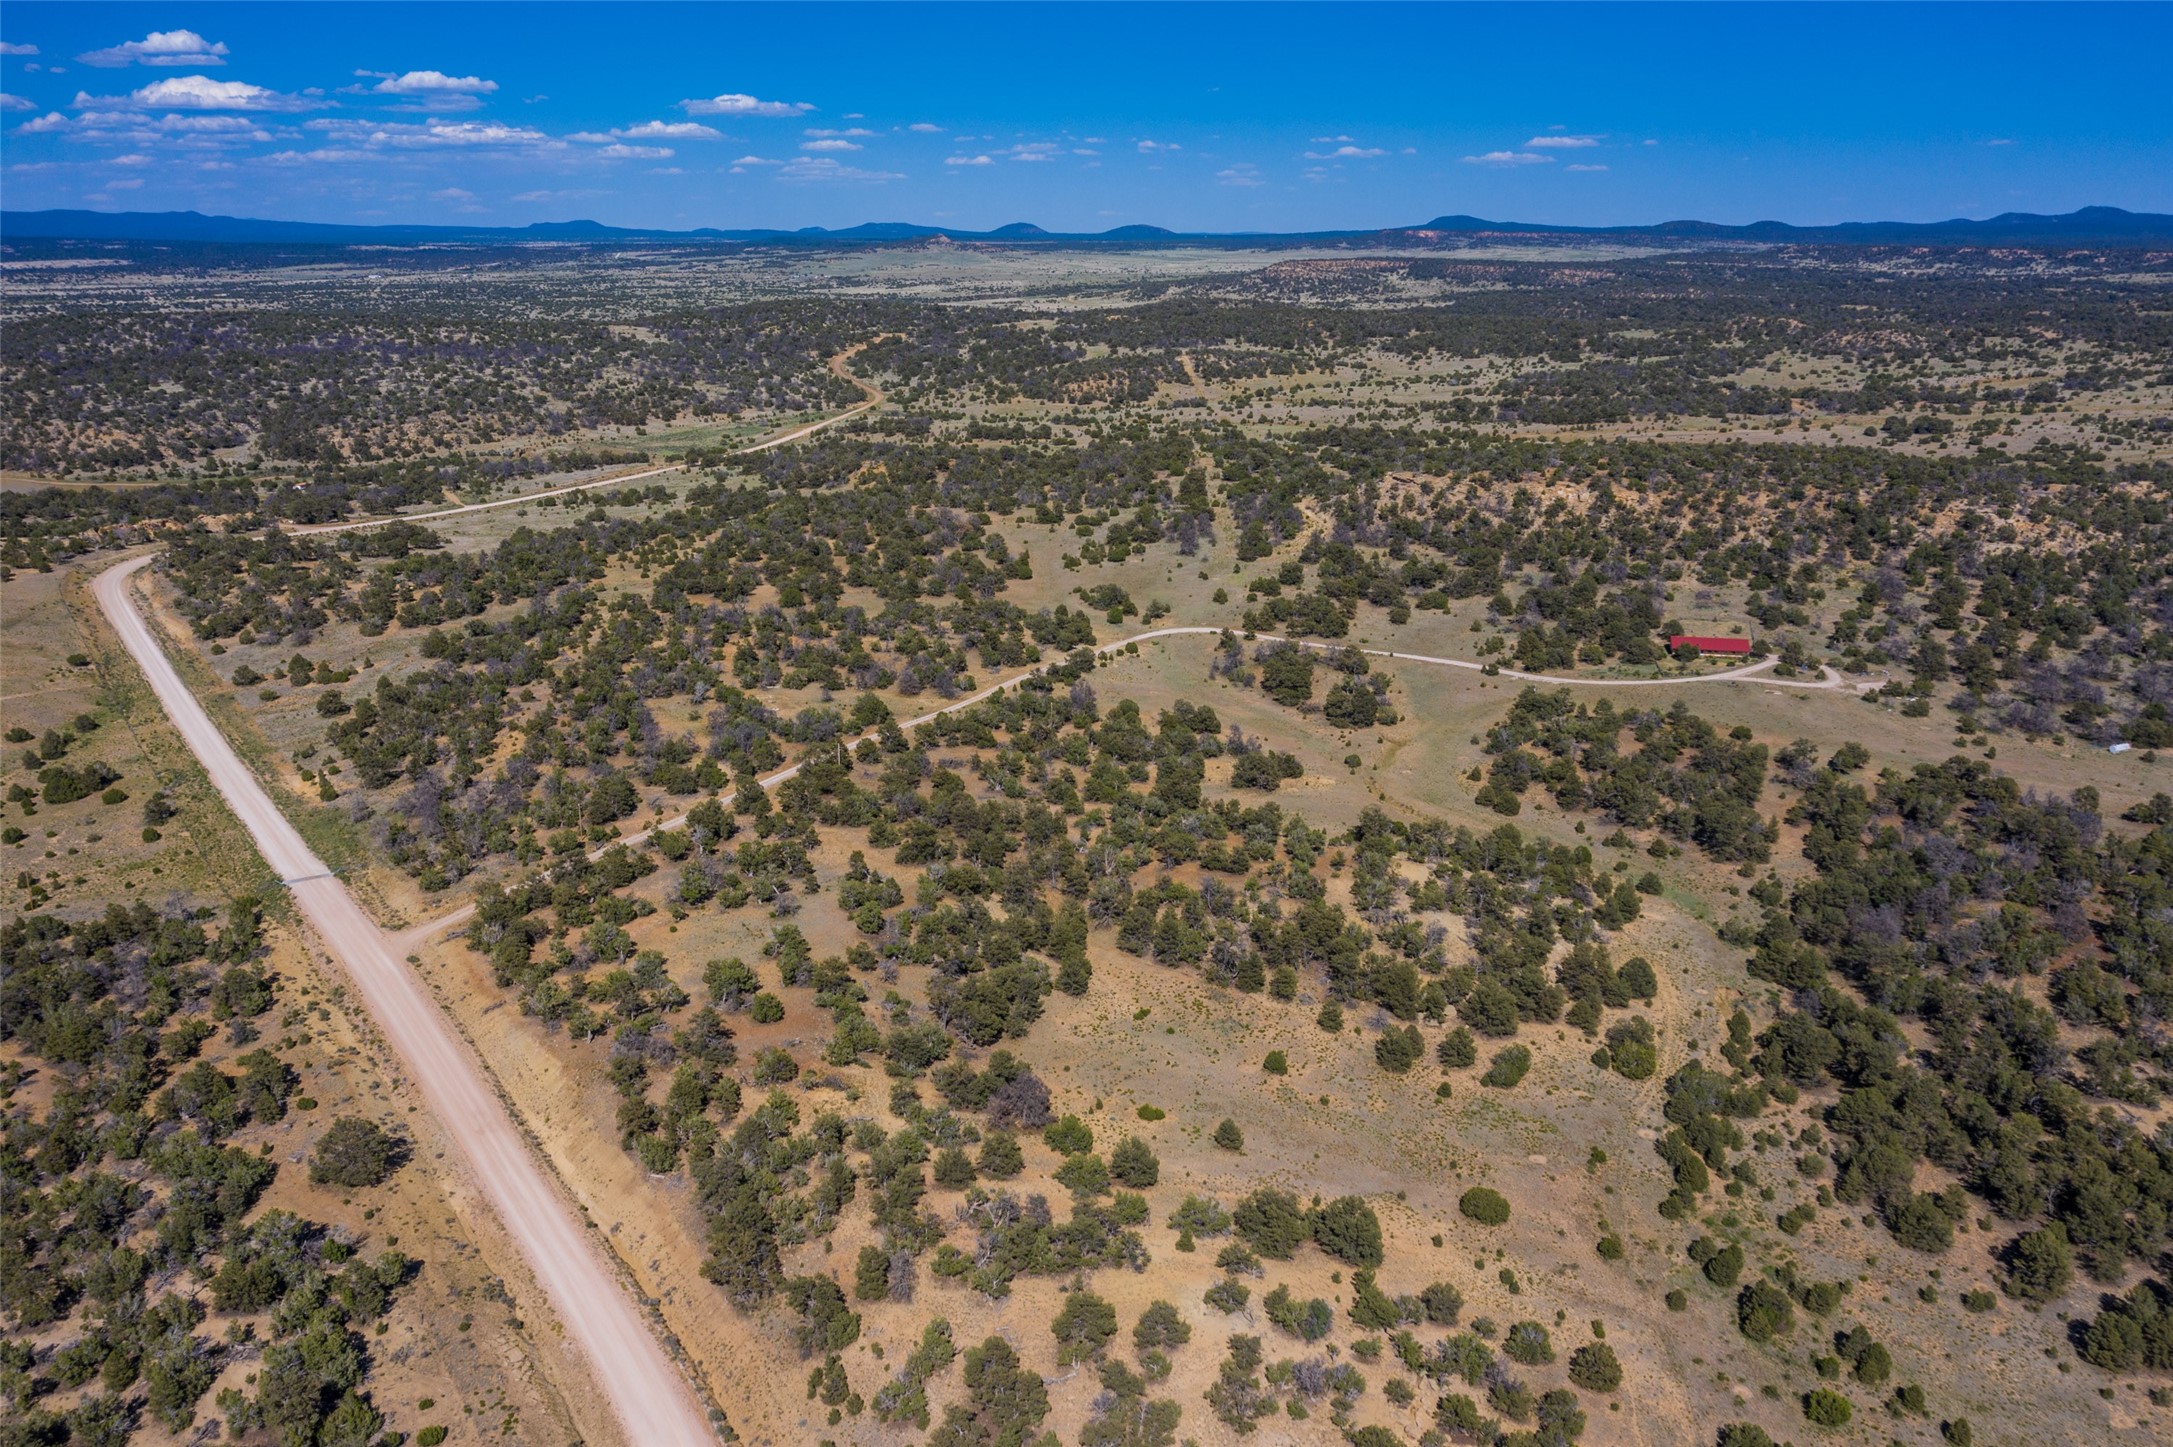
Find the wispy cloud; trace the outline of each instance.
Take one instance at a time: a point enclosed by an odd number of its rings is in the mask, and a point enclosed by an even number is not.
[[[1022,143],[1012,146],[1005,154],[1012,160],[1022,162],[1046,162],[1055,159],[1059,149],[1054,143]]]
[[[1570,172],[1607,172],[1610,168],[1605,164],[1595,164],[1573,163],[1564,168]]]
[[[1584,149],[1598,146],[1603,138],[1595,135],[1550,134],[1532,137],[1525,144],[1526,148],[1541,149]]]
[[[95,97],[79,92],[72,104],[78,108],[111,106],[156,109],[288,111],[314,108],[321,103],[305,97],[288,95],[245,82],[214,80],[204,75],[163,78],[122,97]]]
[[[184,28],[165,32],[152,31],[143,39],[81,54],[76,57],[81,63],[102,68],[120,68],[135,64],[160,67],[175,66],[211,67],[224,65],[230,49],[222,42],[209,42],[196,32]],[[35,46],[24,51],[11,50],[7,53],[35,53]]]
[[[603,147],[594,154],[606,159],[668,159],[676,154],[672,148],[614,143]]]
[[[1985,144],[1992,147],[2014,146],[2015,142],[2012,138],[1995,138],[1988,140]],[[1650,142],[1646,144],[1654,144]]]
[[[0,91],[0,111],[13,112],[36,109],[35,103],[25,98],[6,93]]]
[[[100,144],[141,147],[172,145],[197,148],[269,141],[279,138],[260,120],[237,114],[186,114],[169,112],[155,117],[138,111],[91,110],[72,117],[54,111],[16,128],[18,134],[60,134]]]
[[[993,165],[992,158],[986,154],[956,155],[945,158],[944,165],[954,167],[977,167]]]
[[[879,184],[907,179],[902,173],[864,169],[844,164],[827,156],[814,157],[797,157],[783,164],[778,171],[779,180],[800,183],[844,183]]]
[[[575,132],[565,138],[577,142],[601,144],[613,141],[677,141],[700,140],[712,141],[725,139],[723,133],[709,126],[695,122],[672,122],[653,120],[626,127],[617,128],[604,132]]]
[[[1331,151],[1322,153],[1310,152],[1304,153],[1304,159],[1316,161],[1377,158],[1387,153],[1381,148],[1364,147],[1353,144],[1344,144]]]
[[[34,56],[40,53],[38,45],[32,44],[23,44],[8,42],[0,42],[0,56],[16,57],[25,56]]]
[[[1538,164],[1550,164],[1555,159],[1551,156],[1524,151],[1498,150],[1478,155],[1468,155],[1461,158],[1462,163],[1502,167],[1511,167]]]
[[[809,152],[856,152],[864,149],[858,142],[845,139],[833,137],[804,141],[800,145],[801,150]]]
[[[802,133],[812,137],[827,138],[853,138],[864,139],[873,137],[878,133],[870,129],[856,126],[842,129],[832,128],[811,128]]]
[[[1140,153],[1149,154],[1164,151],[1175,151],[1183,149],[1181,144],[1172,142],[1168,143],[1158,141],[1151,139],[1142,139],[1137,142],[1136,148]]]
[[[454,121],[432,118],[420,124],[334,119],[306,122],[307,129],[318,132],[335,145],[360,146],[375,150],[424,150],[491,149],[521,151],[566,151],[566,143],[536,128],[491,121]]]
[[[917,122],[911,124],[906,128],[911,132],[927,134],[934,134],[941,133],[944,128],[935,124],[927,122]]]
[[[692,115],[722,115],[764,117],[795,117],[816,109],[810,103],[763,100],[751,95],[738,93],[724,93],[710,98],[682,100],[679,106]]]
[[[1257,172],[1257,168],[1249,164],[1240,164],[1222,170],[1216,173],[1218,183],[1226,186],[1239,187],[1257,187],[1265,184]]]

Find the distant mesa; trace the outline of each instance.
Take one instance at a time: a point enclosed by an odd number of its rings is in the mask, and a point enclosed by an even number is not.
[[[2059,216],[2012,212],[1981,220],[1962,218],[1932,222],[1850,222],[1810,227],[1770,220],[1738,225],[1685,219],[1647,225],[1573,226],[1494,220],[1461,214],[1438,216],[1422,225],[1290,233],[1183,232],[1140,223],[1096,233],[1057,233],[1023,220],[980,233],[898,221],[866,223],[843,229],[702,228],[691,230],[616,227],[587,218],[510,227],[423,225],[352,225],[204,215],[198,212],[0,211],[0,243],[85,242],[324,245],[603,243],[710,244],[835,247],[964,243],[1057,248],[1175,245],[1256,249],[1284,247],[1437,247],[1481,237],[1573,238],[1645,245],[2065,246],[2128,249],[2173,246],[2173,216],[2096,205]]]

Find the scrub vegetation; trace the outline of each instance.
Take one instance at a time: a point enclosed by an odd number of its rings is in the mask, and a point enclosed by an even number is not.
[[[355,886],[400,927],[474,906],[414,959],[438,988],[670,1328],[747,1440],[1127,1443],[2156,1440],[2173,1409],[2173,800],[2173,332],[2154,258],[1796,249],[1619,258],[1245,257],[1118,285],[1098,271],[993,298],[819,287],[816,263],[659,253],[632,280],[528,258],[489,304],[453,283],[480,258],[416,260],[398,307],[367,301],[344,259],[282,291],[204,258],[128,263],[218,308],[164,311],[50,278],[12,305],[0,463],[57,483],[0,493],[10,592],[161,543],[150,595],[247,755],[356,860]],[[8,734],[6,1385],[30,1443],[180,1432],[216,1414],[236,1438],[344,1444],[422,1428],[377,1392],[376,1326],[433,1268],[265,1199],[275,1175],[335,1196],[397,1189],[421,1153],[400,1119],[341,1109],[288,1158],[255,1144],[302,1101],[264,959],[277,897],[111,905],[52,848],[98,828],[156,841],[187,785],[114,754],[109,709]],[[740,444],[874,395],[865,416],[761,453]],[[316,533],[306,529],[504,497],[506,508]],[[1675,633],[1744,637],[1748,659],[1670,655]]]

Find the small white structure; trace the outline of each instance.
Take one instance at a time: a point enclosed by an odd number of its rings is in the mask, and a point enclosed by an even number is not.
[[[2131,750],[2132,744],[2126,741],[2121,741],[2108,746],[2107,752],[2114,755],[2123,754]]]

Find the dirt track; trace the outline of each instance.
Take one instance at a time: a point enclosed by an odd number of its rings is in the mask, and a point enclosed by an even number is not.
[[[407,1067],[531,1267],[565,1329],[584,1351],[631,1443],[692,1444],[715,1442],[704,1408],[637,1310],[576,1214],[535,1161],[503,1106],[438,1009],[379,929],[288,822],[179,677],[129,596],[129,580],[152,559],[147,555],[106,570],[93,584],[101,607],[191,749],[330,952],[342,963],[387,1039]]]

